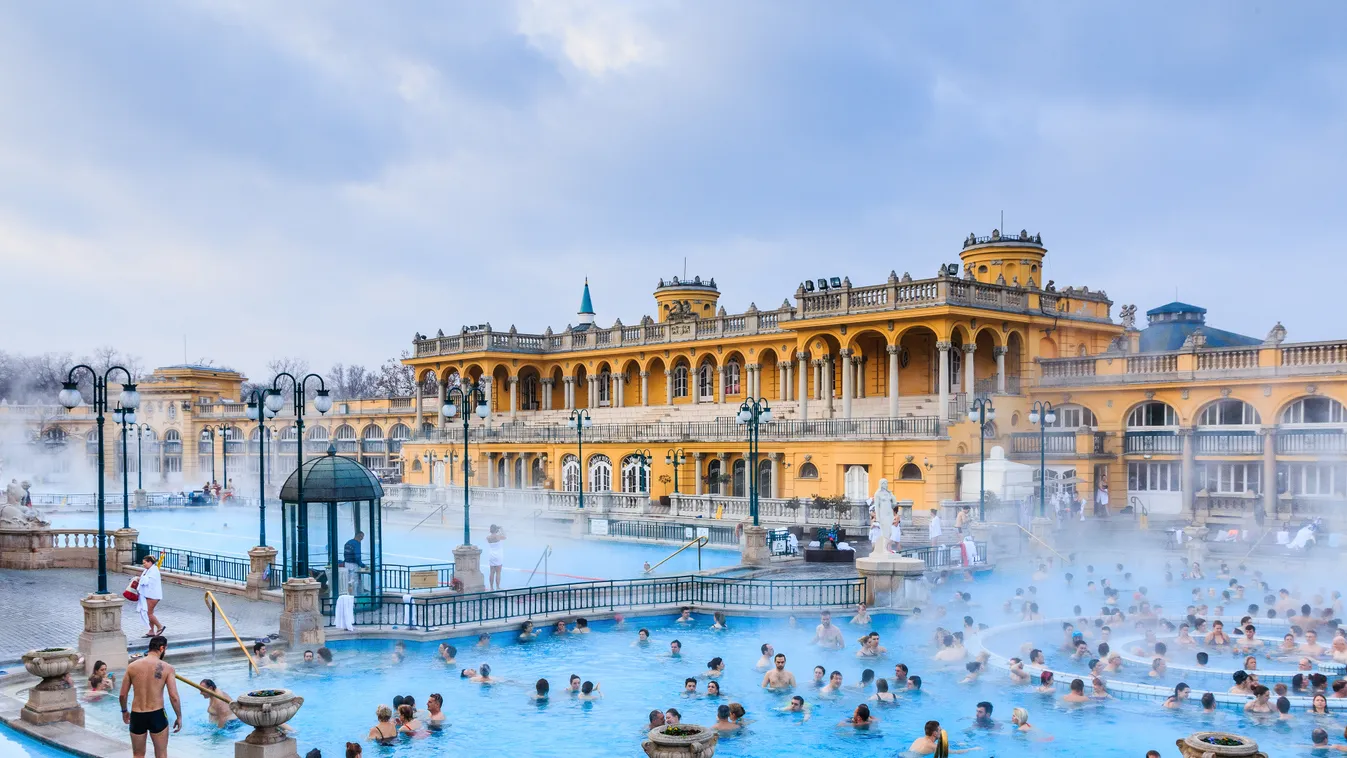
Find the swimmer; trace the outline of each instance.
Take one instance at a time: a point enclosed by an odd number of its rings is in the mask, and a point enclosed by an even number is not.
[[[1290,713],[1291,704],[1289,698],[1281,696],[1276,699],[1276,708],[1278,715],[1278,720],[1283,721],[1293,720],[1293,717]]]
[[[476,676],[471,677],[472,682],[486,685],[496,684],[500,680],[491,678],[491,668],[489,664],[483,663],[478,667]]]
[[[1040,676],[1040,685],[1035,689],[1040,694],[1050,695],[1055,693],[1054,673],[1050,671],[1043,671]]]
[[[587,619],[583,618],[578,618],[575,622],[575,627],[572,633],[577,634],[589,634],[590,630]]]
[[[823,666],[819,665],[814,667],[813,672],[813,678],[812,683],[815,688],[822,688],[826,683],[827,672]]]
[[[649,630],[645,628],[641,628],[638,632],[638,639],[632,643],[632,646],[647,646],[650,642],[650,634]]]
[[[720,685],[718,681],[712,680],[707,683],[706,697],[711,698],[719,697],[721,693]]]
[[[602,698],[602,694],[599,689],[599,685],[590,681],[585,681],[581,686],[581,690],[577,698],[578,700],[589,701],[597,700]]]
[[[523,642],[531,641],[537,638],[537,634],[534,629],[534,625],[532,621],[525,621],[522,625],[518,637],[518,641]]]
[[[824,610],[820,615],[820,620],[811,643],[827,649],[842,649],[845,645],[840,629],[832,625],[830,611]]]
[[[1317,642],[1317,633],[1313,630],[1307,630],[1305,633],[1305,643],[1300,646],[1299,651],[1302,655],[1317,657],[1324,654],[1325,648]]]
[[[1069,686],[1069,693],[1062,698],[1062,702],[1069,703],[1082,703],[1089,702],[1089,698],[1084,693],[1084,680],[1077,678],[1072,680]]]
[[[859,704],[855,708],[851,717],[839,723],[838,726],[851,726],[857,728],[867,728],[873,725],[878,724],[879,720],[872,716],[868,705],[864,704]]]
[[[834,670],[829,676],[829,682],[818,692],[822,696],[834,696],[838,694],[843,684],[843,675],[838,671]]]
[[[961,684],[971,684],[976,682],[983,670],[984,666],[982,662],[976,660],[966,663],[967,675],[957,683]]]
[[[401,663],[406,658],[406,643],[400,640],[395,643],[393,652],[391,657],[393,663]],[[273,653],[272,658],[273,663],[281,663],[283,668],[283,662],[278,661]]]
[[[691,624],[695,622],[691,614],[691,609],[688,607],[682,607],[680,615],[676,622],[684,625]]]
[[[478,636],[476,647],[478,649],[487,649],[490,645],[490,634],[483,633]]]
[[[540,678],[535,684],[535,693],[530,696],[530,699],[537,701],[545,701],[549,699],[550,691],[550,684],[546,678]]]
[[[443,642],[439,646],[439,654],[442,660],[448,665],[456,665],[457,648],[453,646]]]
[[[398,730],[400,734],[408,735],[412,735],[421,730],[422,726],[421,722],[415,718],[415,712],[413,707],[404,703],[404,704],[398,707],[399,720],[401,725]]]
[[[1017,657],[1009,659],[1009,676],[1012,683],[1018,685],[1026,684],[1031,680],[1031,675],[1024,670],[1024,664],[1022,660]]]
[[[924,726],[924,734],[916,739],[909,747],[908,752],[918,756],[931,755],[960,754],[982,749],[978,747],[963,749],[957,749],[950,747],[947,733],[942,730],[938,721],[928,721]]]
[[[1308,712],[1313,715],[1329,715],[1327,698],[1322,694],[1317,694],[1313,696],[1311,708]]]
[[[1252,686],[1249,682],[1249,676],[1245,671],[1241,670],[1233,673],[1232,678],[1235,684],[1228,691],[1229,694],[1243,694],[1245,695],[1252,694],[1251,688]]]
[[[957,644],[956,638],[953,635],[947,634],[942,639],[942,649],[934,656],[934,660],[945,662],[953,662],[962,661],[966,656],[966,652],[962,645]]]
[[[676,639],[670,642],[670,658],[681,658],[681,642]]]
[[[553,626],[553,635],[566,635],[568,632],[567,624],[564,620],[558,619]]]
[[[876,692],[868,699],[883,703],[897,703],[897,695],[889,691],[888,681],[884,677],[875,681]]]
[[[769,643],[765,643],[760,646],[761,657],[755,665],[756,670],[764,671],[770,668],[772,664],[772,660],[775,654],[773,646]]]
[[[1174,694],[1170,696],[1164,701],[1163,706],[1168,709],[1177,709],[1181,707],[1183,703],[1190,695],[1191,689],[1186,683],[1181,682],[1174,688]]]
[[[794,675],[785,669],[786,661],[786,655],[777,653],[774,658],[774,668],[765,674],[761,684],[762,687],[771,690],[782,690],[794,688],[796,684]]]
[[[665,725],[676,725],[681,723],[681,714],[677,709],[672,708],[665,710],[664,717],[664,721]]]
[[[95,692],[110,692],[114,690],[115,686],[115,675],[109,672],[106,663],[100,660],[95,662],[93,673],[89,676],[89,685],[91,690]]]
[[[716,611],[713,615],[714,622],[711,628],[717,631],[722,631],[728,629],[727,621],[727,617],[725,613],[721,611]]]
[[[1017,707],[1012,710],[1011,726],[1017,731],[1022,732],[1029,732],[1035,729],[1029,722],[1029,715],[1027,709],[1021,707]],[[1052,739],[1048,737],[1044,739]]]
[[[399,728],[392,723],[392,709],[386,705],[379,705],[376,710],[377,723],[369,731],[367,739],[386,745],[396,738]]]
[[[1254,699],[1246,704],[1244,708],[1244,713],[1272,713],[1275,708],[1269,701],[1270,695],[1270,691],[1266,686],[1260,685],[1253,687],[1252,692]]]
[[[689,677],[685,679],[685,688],[683,693],[683,697],[698,697],[697,687],[698,683],[696,678]]]
[[[316,652],[319,659],[322,660],[325,666],[334,666],[333,655],[330,649],[324,646],[319,648]]]
[[[1096,677],[1092,680],[1092,687],[1091,698],[1098,700],[1111,699],[1111,695],[1107,690],[1103,679]]]
[[[787,705],[779,709],[781,712],[796,713],[800,713],[804,715],[802,721],[807,721],[810,717],[810,707],[800,695],[794,695]]]
[[[710,679],[714,679],[722,675],[725,669],[725,665],[723,659],[718,656],[708,661],[705,676]]]
[[[224,701],[203,692],[203,696],[207,701],[207,716],[211,723],[220,728],[226,727],[230,722],[237,720],[237,716],[233,713],[230,703],[232,699],[228,694],[218,688],[212,679],[202,679],[200,683],[203,688],[224,698]]]
[[[740,726],[731,721],[731,710],[729,705],[723,704],[717,707],[717,717],[713,727],[718,731],[731,731],[738,730]]]
[[[1191,647],[1197,644],[1190,634],[1190,626],[1186,623],[1181,623],[1178,629],[1178,633],[1175,640],[1175,644],[1186,647]]]
[[[1204,643],[1209,646],[1222,646],[1229,645],[1231,641],[1229,637],[1224,631],[1222,622],[1217,620],[1212,623],[1212,631],[1204,638]]]
[[[656,709],[649,712],[649,724],[641,729],[644,734],[650,730],[658,728],[666,724],[664,712]]]
[[[1152,678],[1164,678],[1167,666],[1164,659],[1160,657],[1157,657],[1153,659],[1151,670],[1148,672],[1148,676]]]
[[[869,614],[865,603],[859,603],[857,607],[857,612],[851,619],[849,623],[856,626],[868,626],[871,622],[871,618]]]
[[[1251,624],[1246,624],[1243,628],[1243,636],[1236,645],[1239,650],[1251,651],[1262,647],[1263,643],[1256,638],[1256,628]]]

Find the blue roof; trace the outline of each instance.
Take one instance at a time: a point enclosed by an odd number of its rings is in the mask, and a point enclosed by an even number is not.
[[[586,277],[581,305],[579,312],[581,314],[594,314],[588,282]]]
[[[1203,314],[1208,313],[1206,309],[1193,305],[1177,301],[1176,301],[1157,307],[1146,312],[1147,316],[1172,313],[1196,313]]]

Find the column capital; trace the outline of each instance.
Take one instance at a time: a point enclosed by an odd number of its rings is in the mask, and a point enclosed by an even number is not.
[[[507,377],[508,383],[512,386],[516,385],[519,381],[519,375],[512,375]]]
[[[761,371],[761,363],[753,363],[747,364],[747,368],[754,371]]]
[[[888,345],[886,349],[889,355],[898,355],[901,351],[901,347],[898,345]]]
[[[962,346],[965,353],[971,354],[975,352],[976,348],[975,343],[967,343]]]
[[[952,346],[952,342],[948,340],[941,340],[936,342],[936,346],[939,351],[946,352],[950,350]]]
[[[993,348],[993,352],[994,356],[999,358],[1002,357],[1008,353],[1008,348],[1004,346],[997,346]]]
[[[811,358],[810,354],[806,351],[802,351],[797,354],[797,358],[800,363],[803,364],[809,363]]]
[[[722,461],[728,460],[728,453],[724,452],[715,453],[716,458]]]
[[[567,376],[562,379],[566,385],[572,385],[575,381],[575,377]]]
[[[694,451],[693,455],[695,460],[699,462],[704,457],[704,453],[699,451]]]
[[[811,362],[813,366],[817,367],[821,367],[824,363],[824,359],[813,359]]]
[[[1277,433],[1277,427],[1273,426],[1264,426],[1259,429],[1259,435],[1266,437],[1275,437]]]
[[[854,351],[850,348],[842,348],[839,352],[842,357],[848,357],[852,355]]]
[[[648,378],[650,376],[650,372],[647,370],[643,370],[639,372],[639,376],[644,379],[644,378]]]

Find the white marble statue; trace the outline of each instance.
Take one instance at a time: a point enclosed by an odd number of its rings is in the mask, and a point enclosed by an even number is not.
[[[875,550],[876,554],[887,553],[892,531],[892,523],[897,506],[897,499],[889,489],[889,481],[885,478],[881,478],[871,501],[880,529],[880,540]]]

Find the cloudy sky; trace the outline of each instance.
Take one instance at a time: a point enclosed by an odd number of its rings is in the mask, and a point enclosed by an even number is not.
[[[34,352],[116,345],[154,365],[182,361],[207,358],[259,375],[271,356],[377,363],[409,346],[411,334],[481,322],[533,332],[574,322],[583,278],[589,276],[601,325],[650,313],[656,279],[683,271],[716,277],[729,310],[778,306],[802,278],[846,274],[857,284],[880,282],[891,269],[925,277],[956,257],[962,237],[998,225],[1041,233],[1050,250],[1048,275],[1061,285],[1084,284],[1144,309],[1178,298],[1209,307],[1213,324],[1261,337],[1279,319],[1297,340],[1347,336],[1341,318],[1347,185],[1347,4],[1339,2],[714,2],[254,2],[243,0],[108,3],[5,0],[0,14],[0,349]]]

